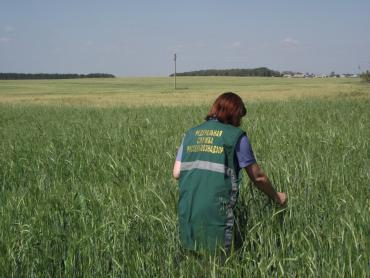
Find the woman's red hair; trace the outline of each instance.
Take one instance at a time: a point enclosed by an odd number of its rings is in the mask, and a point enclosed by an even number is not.
[[[206,117],[206,121],[210,119],[215,118],[220,122],[227,124],[230,124],[237,127],[240,126],[241,118],[246,115],[246,109],[244,104],[241,98],[236,94],[231,92],[227,92],[220,95],[215,101]]]

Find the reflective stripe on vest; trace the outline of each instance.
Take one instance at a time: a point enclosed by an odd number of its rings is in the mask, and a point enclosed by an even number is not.
[[[230,168],[225,167],[225,165],[223,164],[200,160],[194,160],[196,161],[188,162],[183,162],[182,161],[180,170],[183,171],[195,169],[207,170],[224,174],[228,176],[232,175],[231,174],[232,169]]]

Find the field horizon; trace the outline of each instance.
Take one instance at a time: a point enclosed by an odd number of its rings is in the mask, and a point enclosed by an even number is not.
[[[102,107],[123,106],[135,107],[142,106],[173,106],[211,104],[218,95],[227,91],[232,91],[238,94],[246,101],[275,101],[308,98],[330,99],[345,98],[365,99],[370,97],[370,85],[357,78],[336,78],[312,79],[265,77],[177,77],[177,90],[174,90],[173,78],[167,77],[146,77],[142,78],[115,78],[44,80],[0,80],[0,103],[7,104],[22,104],[61,105]]]

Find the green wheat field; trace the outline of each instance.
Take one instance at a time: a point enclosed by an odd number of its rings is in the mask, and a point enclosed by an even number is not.
[[[370,277],[370,144],[370,86],[357,79],[287,79],[279,78],[186,77],[177,79],[178,90],[174,91],[172,78],[125,78],[107,79],[0,81],[0,277],[350,277]],[[288,192],[289,205],[282,209],[269,202],[266,197],[250,184],[245,173],[241,185],[238,206],[239,224],[245,239],[242,248],[223,261],[216,256],[191,254],[181,249],[178,236],[177,213],[178,186],[172,175],[172,166],[184,132],[193,125],[201,123],[216,96],[227,91],[238,93],[246,101],[247,115],[242,124],[251,141],[257,160],[279,191]]]

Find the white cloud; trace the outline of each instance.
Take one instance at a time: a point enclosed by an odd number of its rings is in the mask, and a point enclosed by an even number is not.
[[[235,48],[236,48],[241,46],[241,42],[237,41],[235,42],[234,42],[230,45]]]
[[[88,41],[85,43],[86,47],[89,47],[94,45],[94,42],[90,41]]]
[[[0,37],[0,43],[6,43],[10,42],[10,38],[4,37]]]
[[[10,26],[5,26],[4,29],[5,32],[9,33],[14,31],[16,29],[14,27]]]
[[[175,45],[167,47],[167,51],[168,50],[172,52],[174,52],[179,51],[184,48],[184,45],[180,44],[176,45]]]
[[[299,45],[299,41],[293,38],[288,37],[286,38],[282,41],[282,42],[287,45],[294,46]]]

